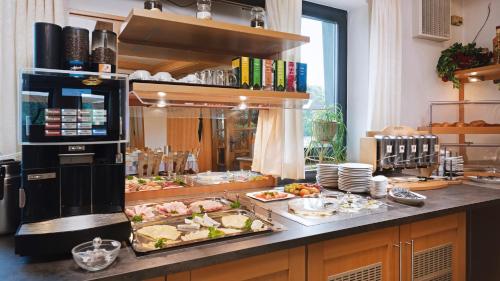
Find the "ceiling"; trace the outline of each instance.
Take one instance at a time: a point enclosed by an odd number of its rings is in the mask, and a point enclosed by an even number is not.
[[[368,5],[368,0],[306,0],[306,1],[315,3],[340,9],[349,11],[350,10]]]

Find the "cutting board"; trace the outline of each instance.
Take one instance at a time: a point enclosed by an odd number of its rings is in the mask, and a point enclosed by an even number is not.
[[[414,182],[410,182],[396,183],[391,185],[401,187],[414,191],[432,190],[437,189],[448,187],[449,185],[460,184],[463,182],[460,180],[444,181],[446,180],[434,180],[430,181]]]

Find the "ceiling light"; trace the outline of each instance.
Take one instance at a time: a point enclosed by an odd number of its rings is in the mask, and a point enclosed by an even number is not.
[[[471,72],[470,75],[477,75],[477,72]]]
[[[157,107],[158,107],[162,108],[167,106],[167,102],[166,104],[164,101],[160,101],[157,103]]]
[[[246,101],[247,99],[247,97],[245,96],[241,96],[239,97],[240,101]]]
[[[164,92],[158,92],[158,96],[161,97],[165,97],[166,95],[166,93]]]
[[[471,75],[468,77],[468,81],[471,82],[475,82],[484,81],[484,76],[475,75]]]

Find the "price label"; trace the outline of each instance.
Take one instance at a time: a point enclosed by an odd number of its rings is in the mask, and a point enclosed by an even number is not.
[[[405,146],[404,145],[400,145],[399,148],[399,153],[404,153],[405,151]]]
[[[416,153],[417,151],[417,146],[415,145],[411,145],[411,151],[412,153]]]
[[[423,144],[423,152],[428,152],[428,144]]]
[[[386,153],[392,153],[392,145],[387,145],[386,148]]]

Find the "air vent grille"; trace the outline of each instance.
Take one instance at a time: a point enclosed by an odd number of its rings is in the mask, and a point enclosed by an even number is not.
[[[366,266],[362,267],[352,270],[344,272],[334,275],[328,277],[327,281],[382,281],[382,263],[376,263]]]
[[[450,244],[446,244],[440,246],[428,249],[415,253],[414,262],[414,273],[413,271],[415,281],[452,281],[452,258],[453,246]]]
[[[414,15],[415,19],[414,20],[416,37],[440,41],[450,40],[450,23],[451,17],[450,4],[450,0],[414,0],[416,4],[415,8],[416,14]]]

